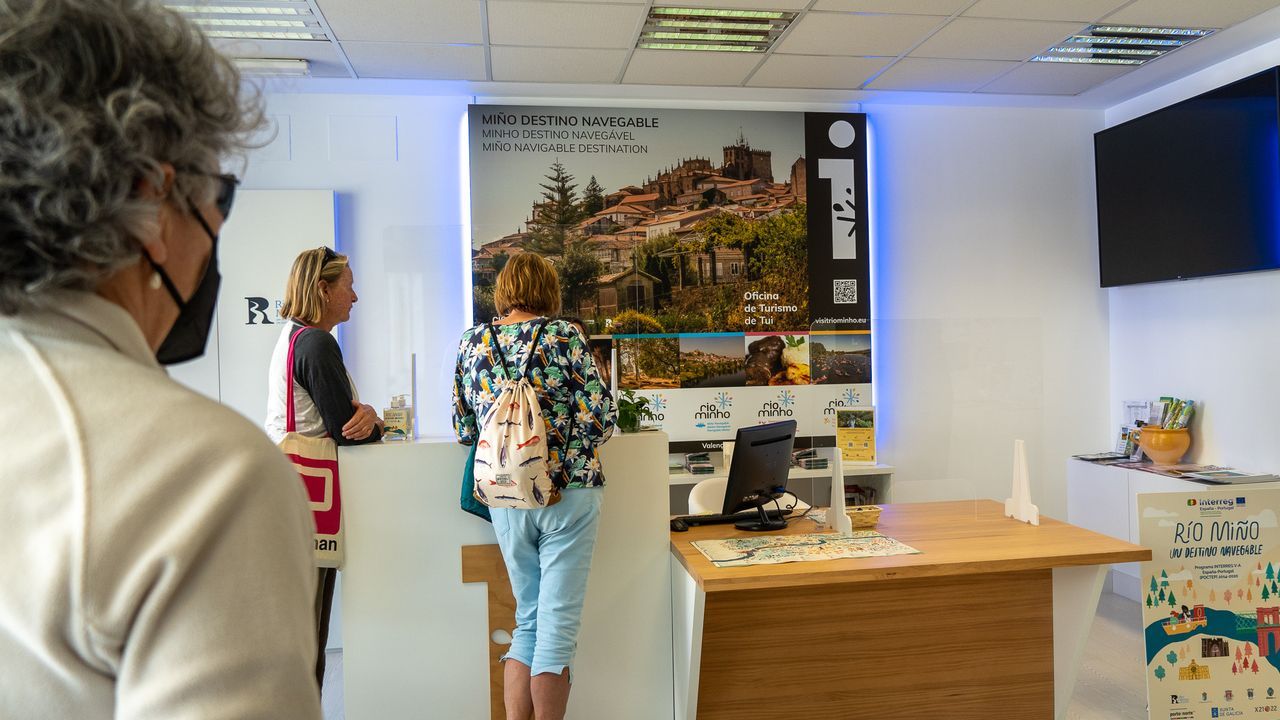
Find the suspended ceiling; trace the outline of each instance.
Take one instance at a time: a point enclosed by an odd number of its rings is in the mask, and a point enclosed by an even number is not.
[[[468,82],[471,87],[508,83],[568,86],[645,86],[848,91],[852,99],[890,98],[905,92],[942,92],[975,96],[1097,96],[1128,74],[1126,89],[1167,80],[1171,72],[1184,75],[1280,36],[1280,0],[695,0],[682,6],[788,10],[799,16],[767,53],[725,53],[634,49],[652,1],[484,0],[304,0],[324,26],[322,40],[219,40],[222,49],[238,57],[308,59],[315,78],[378,78]],[[1095,23],[1216,28],[1222,31],[1142,66],[1084,65],[1028,62],[1030,58]]]

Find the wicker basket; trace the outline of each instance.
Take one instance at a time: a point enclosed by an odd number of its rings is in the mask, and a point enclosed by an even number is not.
[[[874,528],[877,524],[883,507],[876,505],[847,506],[845,512],[850,520],[853,529],[867,529]]]

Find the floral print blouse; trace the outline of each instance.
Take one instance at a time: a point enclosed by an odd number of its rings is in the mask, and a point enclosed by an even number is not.
[[[576,327],[564,321],[554,320],[547,323],[539,339],[527,371],[539,399],[547,430],[550,472],[557,488],[577,488],[598,487],[605,484],[597,449],[611,434],[616,422],[616,409],[609,390],[600,377],[585,339]],[[479,435],[479,425],[508,381],[502,362],[492,345],[493,336],[485,323],[465,330],[460,342],[453,388],[453,425],[459,441],[467,445],[474,443]],[[493,326],[508,367],[517,374],[526,368],[532,338],[542,319],[533,319],[524,322]]]

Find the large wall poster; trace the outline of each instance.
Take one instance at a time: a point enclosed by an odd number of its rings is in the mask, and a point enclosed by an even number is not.
[[[564,313],[583,318],[596,340],[612,343],[615,386],[649,396],[675,451],[716,448],[740,426],[786,419],[797,419],[803,444],[833,444],[836,408],[871,406],[870,280],[865,116],[860,114],[751,112],[472,105],[469,111],[474,307],[477,322],[493,317],[493,283],[499,270],[516,254],[534,251],[554,261],[562,281]]]
[[[1280,535],[1275,508],[1280,507],[1280,490],[1238,488],[1233,491],[1148,494],[1138,495],[1140,543],[1152,549],[1152,561],[1142,564],[1143,614],[1146,650],[1149,717],[1153,720],[1195,720],[1217,718],[1252,718],[1273,720],[1280,716],[1280,546]]]

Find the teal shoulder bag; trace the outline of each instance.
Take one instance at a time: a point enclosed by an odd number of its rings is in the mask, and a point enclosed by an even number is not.
[[[461,509],[486,521],[492,522],[489,507],[479,501],[474,494],[474,468],[475,458],[478,441],[472,443],[467,461],[464,469],[460,501]]]

